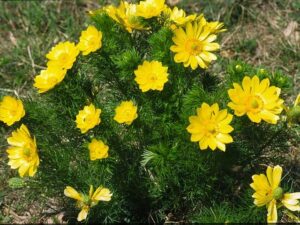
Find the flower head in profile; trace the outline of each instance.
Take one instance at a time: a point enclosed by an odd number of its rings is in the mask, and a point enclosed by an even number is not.
[[[138,84],[140,89],[144,92],[151,90],[157,90],[162,91],[165,83],[168,81],[168,67],[163,66],[161,62],[155,61],[144,61],[144,63],[143,64],[138,66],[138,69],[134,71],[135,75],[135,80]]]
[[[37,75],[34,79],[34,87],[36,87],[37,88],[39,93],[43,93],[48,91],[53,88],[63,80],[66,74],[67,70],[52,66],[50,68],[49,66],[46,70],[42,70],[39,75]]]
[[[89,212],[90,208],[96,205],[101,201],[110,201],[111,199],[112,194],[109,189],[101,187],[100,185],[94,192],[94,189],[92,185],[90,185],[89,195],[77,192],[73,187],[69,186],[66,187],[64,191],[65,196],[76,200],[77,202],[77,207],[82,210],[78,213],[77,221],[81,221],[85,220]]]
[[[39,166],[39,157],[37,151],[37,147],[35,138],[32,138],[27,127],[22,124],[20,128],[15,131],[13,131],[11,137],[7,138],[7,141],[10,146],[7,150],[9,160],[8,165],[13,169],[18,169],[19,175],[22,177],[27,175],[31,177],[35,175],[37,171],[37,167]]]
[[[225,144],[233,142],[233,140],[229,133],[230,133],[234,130],[232,126],[229,125],[232,120],[233,116],[228,113],[226,109],[220,111],[217,103],[210,106],[206,103],[202,103],[201,107],[197,109],[197,115],[189,117],[190,124],[187,128],[187,130],[191,135],[191,142],[199,142],[199,146],[201,150],[205,150],[205,149],[209,148],[214,151],[217,148],[223,151],[227,150]]]
[[[221,47],[218,43],[214,42],[217,37],[212,31],[212,29],[200,20],[197,20],[193,22],[188,22],[184,28],[180,27],[174,30],[174,35],[172,39],[175,45],[170,46],[171,51],[175,52],[174,61],[177,63],[183,63],[185,67],[190,67],[194,70],[199,66],[204,69],[208,68],[208,66],[212,61],[218,59],[212,52],[217,50]]]
[[[148,19],[159,16],[165,8],[166,7],[165,2],[165,0],[146,0],[144,1],[140,1],[140,2],[137,6],[137,16],[144,17],[142,18]]]
[[[300,192],[292,193],[284,193],[283,189],[280,186],[281,179],[282,175],[282,168],[278,165],[273,168],[268,166],[266,174],[253,175],[252,177],[253,183],[250,184],[251,188],[256,192],[252,196],[254,199],[254,204],[259,207],[266,206],[268,211],[267,218],[267,223],[276,223],[278,218],[277,213],[277,209],[279,205],[283,205],[288,209],[292,211],[300,211],[300,206],[299,202],[300,196]]]
[[[101,112],[101,109],[96,109],[94,105],[92,104],[89,105],[84,107],[83,110],[80,110],[76,117],[76,121],[77,127],[78,128],[80,129],[82,134],[93,128],[101,122],[100,116]]]
[[[101,48],[102,44],[102,32],[97,30],[96,27],[92,26],[87,26],[89,27],[85,30],[81,32],[80,40],[77,46],[80,51],[82,51],[83,56],[84,55],[87,55],[92,52],[94,52]]]
[[[24,107],[22,101],[13,97],[9,96],[4,96],[1,102],[0,103],[0,120],[9,126],[13,125],[16,122],[21,120],[21,118],[25,116],[25,112]]]
[[[291,107],[284,106],[284,108],[286,112],[288,124],[290,127],[293,124],[300,124],[300,95],[299,93],[295,100],[294,105]]]
[[[274,86],[270,86],[270,82],[268,78],[265,79],[260,82],[259,77],[255,76],[251,78],[249,76],[245,76],[242,82],[242,86],[236,83],[233,84],[234,88],[229,90],[228,94],[232,102],[227,105],[232,109],[233,109],[236,116],[242,116],[246,114],[252,122],[259,123],[263,120],[267,122],[267,123],[276,124],[279,119],[278,113],[279,115],[283,109],[283,100],[279,98],[280,92],[280,88]]]
[[[103,143],[103,141],[93,138],[91,142],[91,143],[88,144],[88,147],[90,155],[90,160],[94,161],[94,160],[107,158],[108,157],[108,153],[109,147]]]
[[[209,28],[211,33],[213,34],[217,34],[223,32],[227,31],[226,30],[225,28],[224,30],[224,23],[217,21],[208,22],[205,18],[203,14],[199,15],[196,19],[200,23],[208,27]]]
[[[178,26],[182,26],[189,22],[191,22],[195,20],[196,19],[196,15],[195,14],[187,16],[186,17],[186,12],[182,9],[177,9],[179,8],[175,7],[172,9],[171,9],[167,7],[166,9],[165,7],[164,14],[170,19],[168,20],[175,24],[175,26],[174,28],[177,28],[176,25]],[[173,28],[173,26],[171,27]]]
[[[115,115],[114,120],[118,122],[119,123],[124,123],[128,125],[129,125],[138,117],[137,112],[137,108],[132,101],[123,101],[115,110]]]
[[[130,33],[132,33],[134,29],[135,30],[142,30],[146,29],[143,24],[141,20],[137,15],[137,5],[128,3],[128,2],[121,1],[119,6],[117,7],[116,7],[112,5],[105,7],[104,9],[109,16],[118,23],[124,26],[126,30]]]
[[[54,67],[62,69],[68,69],[72,68],[73,64],[76,60],[76,56],[77,57],[79,53],[79,49],[75,46],[75,43],[72,43],[68,41],[64,42],[61,42],[54,46],[46,56],[49,61],[48,60],[47,66],[50,67]]]

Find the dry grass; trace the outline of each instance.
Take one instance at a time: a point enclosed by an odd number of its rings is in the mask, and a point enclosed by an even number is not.
[[[294,81],[295,93],[299,93],[300,65],[299,67],[300,41],[300,31],[299,22],[290,16],[294,11],[291,6],[292,1],[286,1],[285,8],[281,8],[275,3],[271,1],[263,4],[252,4],[251,7],[247,7],[241,6],[243,11],[242,15],[248,14],[247,18],[242,17],[236,25],[232,28],[230,28],[231,32],[227,32],[223,39],[223,49],[221,53],[222,56],[230,59],[239,58],[251,64],[259,66],[266,66],[272,70],[279,69],[283,70],[287,74],[292,76]],[[241,46],[242,49],[237,49],[237,46]],[[252,44],[254,46],[248,46]]]

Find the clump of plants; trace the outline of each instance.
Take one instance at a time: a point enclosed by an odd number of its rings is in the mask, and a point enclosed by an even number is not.
[[[284,101],[291,88],[291,82],[287,76],[278,72],[273,73],[261,68],[255,68],[242,62],[226,62],[224,77],[208,69],[216,59],[220,46],[218,36],[226,30],[222,22],[206,20],[204,15],[188,15],[181,9],[168,7],[163,0],[144,0],[135,5],[122,0],[118,6],[110,5],[90,12],[90,25],[83,31],[77,42],[64,41],[57,44],[47,54],[47,68],[36,75],[33,85],[38,93],[26,99],[18,99],[12,96],[4,96],[0,104],[0,121],[15,129],[7,139],[8,144],[7,153],[9,167],[17,170],[20,176],[33,184],[48,196],[59,196],[65,199],[69,211],[78,221],[101,222],[160,222],[167,220],[195,222],[277,222],[284,214],[294,221],[300,208],[300,192],[293,192],[293,186],[288,182],[282,182],[283,170],[280,164],[284,162],[282,154],[288,150],[290,141],[296,138],[296,128],[299,124],[299,95],[293,106]],[[259,168],[261,164],[265,164],[266,176]],[[267,209],[256,209],[253,205]],[[71,199],[76,200],[76,206]],[[208,209],[213,210],[211,215]]]

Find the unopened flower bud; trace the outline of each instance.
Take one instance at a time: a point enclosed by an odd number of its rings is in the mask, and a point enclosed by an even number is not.
[[[282,198],[283,194],[283,189],[281,187],[277,187],[273,192],[273,196],[275,200],[278,200]]]
[[[239,64],[238,63],[235,67],[235,70],[238,72],[242,72],[243,69],[241,65]]]
[[[289,123],[294,124],[300,124],[300,106],[298,105],[295,106],[288,110],[287,115],[287,119]]]

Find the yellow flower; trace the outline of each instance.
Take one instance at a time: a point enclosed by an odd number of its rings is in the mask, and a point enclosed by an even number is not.
[[[117,22],[121,24],[125,27],[128,32],[132,33],[133,29],[140,30],[141,30],[145,29],[140,18],[138,18],[136,11],[136,5],[127,3],[128,2],[121,1],[119,7],[115,7],[111,5],[104,8],[108,15]]]
[[[80,129],[82,134],[93,128],[101,122],[100,116],[101,112],[101,109],[96,109],[94,105],[92,104],[89,105],[84,107],[83,110],[80,110],[76,117],[76,121],[77,127],[78,128]]]
[[[134,71],[136,78],[135,76],[135,81],[139,84],[139,88],[144,92],[151,90],[157,90],[162,91],[165,83],[168,81],[168,72],[167,74],[168,67],[164,67],[161,62],[155,61],[144,61],[144,63],[143,64],[138,66],[138,69]]]
[[[300,93],[299,93],[296,98],[294,104],[294,106],[296,106],[300,105]]]
[[[39,166],[39,157],[37,153],[37,147],[35,138],[32,139],[27,127],[22,124],[20,128],[15,131],[13,131],[11,137],[7,138],[7,141],[10,146],[7,150],[9,160],[8,165],[10,165],[12,169],[18,169],[19,175],[22,177],[27,175],[31,176],[31,177],[35,175],[37,171],[37,167]]]
[[[259,78],[255,75],[252,79],[246,75],[242,82],[242,87],[236,83],[233,84],[234,88],[228,91],[229,96],[232,102],[227,105],[234,110],[236,116],[242,116],[246,114],[252,122],[259,123],[263,120],[267,122],[275,125],[280,117],[276,114],[280,114],[283,109],[283,100],[279,98],[280,93],[281,89],[274,86],[270,86],[270,82],[268,78],[265,79],[260,82]]]
[[[94,52],[102,47],[102,32],[97,30],[96,27],[92,26],[87,26],[89,27],[85,30],[81,32],[80,41],[78,45],[77,46],[80,51],[82,51],[83,56],[84,55],[87,55],[92,52]]]
[[[104,141],[99,141],[93,138],[91,143],[89,143],[88,147],[90,154],[90,160],[94,160],[106,158],[108,157],[108,153],[109,147],[102,142]]]
[[[51,50],[46,56],[49,60],[47,64],[48,67],[54,67],[64,69],[68,69],[72,68],[73,64],[76,60],[77,55],[79,54],[79,50],[75,45],[75,44],[68,41],[66,42],[62,42],[53,47],[52,48]]]
[[[283,190],[280,186],[281,179],[282,175],[282,168],[278,165],[273,168],[269,166],[268,167],[266,172],[267,176],[263,174],[255,175],[252,176],[253,183],[250,184],[251,188],[256,192],[252,196],[254,199],[254,204],[260,207],[266,205],[268,210],[267,219],[268,223],[276,223],[278,218],[277,213],[277,204],[281,202],[285,207],[292,211],[299,211],[300,209],[299,201],[300,197],[300,192],[294,193],[286,193],[284,194]]]
[[[45,70],[40,71],[40,75],[37,75],[34,80],[34,87],[38,88],[38,92],[41,93],[47,92],[49,90],[53,88],[63,80],[66,74],[67,70],[52,66],[53,67],[49,67]]]
[[[137,108],[132,101],[123,101],[115,110],[116,114],[114,118],[114,120],[118,122],[119,123],[125,123],[125,124],[129,125],[138,117],[137,112]]]
[[[78,215],[77,220],[80,221],[85,220],[89,212],[90,208],[96,205],[101,201],[110,201],[111,199],[112,194],[109,189],[100,186],[94,191],[93,185],[90,185],[89,195],[84,194],[82,193],[78,193],[73,187],[69,186],[66,187],[64,191],[65,196],[77,200],[77,207],[81,209],[80,213]]]
[[[139,5],[137,5],[137,16],[139,16],[148,19],[150,18],[159,16],[166,6],[165,5],[165,0],[147,0],[143,1],[140,1]]]
[[[214,34],[213,34],[210,27],[200,21],[196,21],[192,23],[188,22],[184,29],[180,27],[174,31],[173,42],[176,44],[170,47],[171,51],[175,52],[174,62],[179,63],[183,63],[185,67],[189,66],[194,70],[199,66],[204,69],[206,69],[211,61],[218,59],[211,51],[217,51],[220,47],[218,43],[213,42],[218,37]]]
[[[186,15],[185,11],[183,9],[179,9],[176,7],[174,7],[173,10],[169,8],[165,8],[164,13],[165,14],[168,16],[170,21],[175,23],[177,25],[182,26],[189,22],[191,22],[195,20],[196,19],[196,15],[195,14],[187,16]]]
[[[296,192],[294,193],[286,193],[284,194],[282,199],[281,202],[286,208],[292,211],[300,211],[300,192]]]
[[[14,97],[8,96],[4,96],[1,102],[0,103],[0,121],[4,122],[5,123],[9,126],[10,126],[21,119],[25,115],[25,111],[21,100],[13,98]]]
[[[227,31],[225,30],[227,29],[223,29],[224,25],[224,24],[218,21],[214,21],[212,22],[208,22],[207,25],[210,29],[212,33],[216,34],[219,33]]]
[[[224,27],[224,23],[218,21],[208,22],[207,21],[202,13],[201,15],[200,15],[195,19],[198,21],[202,24],[208,27],[209,28],[211,33],[215,34],[220,33],[225,31],[227,30],[222,27]]]
[[[218,148],[224,152],[226,148],[225,144],[233,142],[233,138],[228,134],[234,130],[229,124],[232,120],[233,116],[228,113],[226,109],[220,111],[217,103],[210,106],[206,103],[202,103],[201,107],[197,109],[197,116],[190,116],[189,119],[190,124],[187,128],[187,130],[191,135],[191,142],[199,142],[199,146],[202,151],[208,148],[208,147],[214,150]]]

